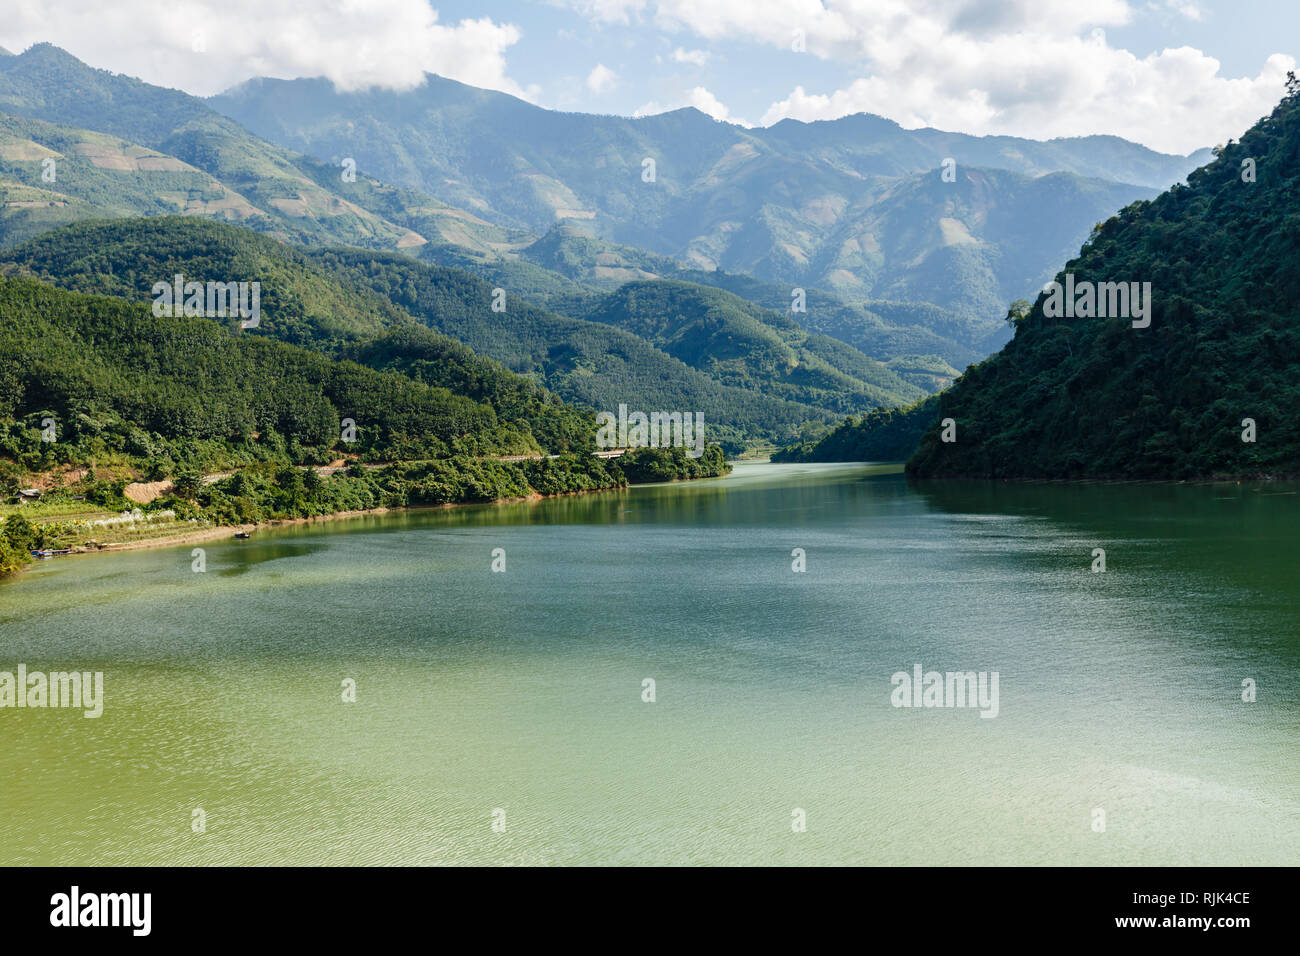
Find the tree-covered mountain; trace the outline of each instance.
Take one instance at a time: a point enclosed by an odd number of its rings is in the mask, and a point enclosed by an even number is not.
[[[432,328],[452,336],[519,373],[532,376],[565,399],[599,410],[615,410],[622,403],[648,410],[699,410],[710,424],[710,434],[733,453],[752,440],[786,441],[829,424],[836,417],[834,411],[796,402],[760,390],[729,385],[667,353],[640,336],[604,323],[572,318],[545,310],[506,294],[500,313],[490,309],[495,289],[489,282],[465,272],[420,262],[401,255],[346,249],[325,249],[309,253],[312,258],[354,287],[371,289]]]
[[[888,405],[894,396],[921,397],[923,390],[902,380],[888,368],[838,340],[808,332],[787,315],[763,309],[725,291],[682,282],[662,280],[627,282],[601,299],[586,318],[631,331],[672,356],[726,384],[751,389],[838,412],[874,405]]]
[[[336,446],[373,459],[442,457],[453,453],[524,454],[541,451],[526,422],[502,422],[490,406],[408,378],[329,358],[317,352],[249,334],[235,335],[204,318],[156,317],[149,307],[123,299],[70,292],[27,278],[0,279],[0,422],[6,423],[7,443],[0,449],[31,470],[84,456],[114,452],[176,464],[212,467],[265,457],[257,447],[290,454],[298,462],[326,459]],[[53,439],[42,441],[39,420],[47,416],[55,421]],[[356,423],[356,443],[344,444],[344,418]]]
[[[514,416],[523,401],[535,420],[560,397],[594,409],[614,409],[624,403],[647,410],[693,410],[705,414],[712,436],[736,452],[753,440],[788,440],[829,425],[841,413],[907,401],[922,391],[846,345],[828,340],[813,344],[845,369],[837,389],[807,394],[825,403],[811,404],[786,398],[776,378],[755,378],[743,387],[675,358],[645,338],[605,323],[565,317],[531,305],[507,292],[500,312],[493,310],[494,286],[468,273],[420,263],[401,254],[349,249],[300,250],[240,227],[199,218],[173,217],[78,223],[30,240],[0,257],[0,271],[29,275],[79,291],[117,295],[149,303],[155,282],[170,282],[177,272],[192,281],[260,282],[262,319],[255,334],[309,347],[336,357],[352,357],[376,367],[389,368],[493,402],[500,414]],[[562,419],[548,422],[543,433],[553,444],[566,446],[571,424]],[[520,385],[503,386],[498,363],[530,381],[531,394],[519,394]],[[755,307],[729,296],[731,310]]]
[[[88,221],[43,234],[1,254],[0,258],[41,278],[76,290],[152,301],[155,282],[170,283],[179,272],[187,281],[260,282],[260,334],[286,341],[330,350],[344,342],[371,335],[411,320],[389,302],[330,278],[299,249],[244,228],[194,217],[162,216],[143,219]]]
[[[716,443],[693,458],[682,448],[641,448],[611,462],[594,456],[595,416],[569,408],[549,409],[572,419],[575,451],[545,458],[528,416],[505,421],[490,405],[424,382],[408,371],[382,371],[253,334],[232,334],[209,318],[158,316],[146,305],[120,298],[70,292],[27,277],[0,277],[0,499],[38,480],[47,493],[42,502],[0,517],[0,578],[21,569],[33,548],[97,547],[106,526],[56,519],[72,506],[88,512],[134,508],[124,495],[129,480],[144,476],[159,487],[141,520],[166,525],[181,520],[228,525],[380,507],[468,502],[619,487],[631,482],[714,476],[729,470]],[[414,345],[428,348],[435,337],[409,327],[396,335],[415,335]],[[352,460],[348,467],[312,468],[339,457]],[[446,376],[441,354],[429,355],[437,375]],[[364,347],[384,351],[386,343],[375,339]],[[45,516],[35,523],[26,517],[34,508]],[[497,369],[495,385],[513,377]]]
[[[876,409],[855,420],[850,418],[819,439],[789,445],[770,456],[774,462],[857,462],[864,461],[891,462],[906,461],[916,452],[922,435],[935,421],[939,406],[939,397],[933,395],[906,408]]]
[[[1041,294],[1030,309],[1012,311],[1016,336],[1001,352],[967,371],[939,400],[939,418],[954,420],[947,442],[938,423],[928,430],[908,468],[913,474],[1037,478],[1104,477],[1171,478],[1300,473],[1300,425],[1293,411],[1300,397],[1300,106],[1300,83],[1292,77],[1285,97],[1273,113],[1217,153],[1215,161],[1154,200],[1135,203],[1102,224],[1056,280],[1075,290],[1074,308],[1066,312],[1064,295]],[[1099,283],[1150,283],[1149,312],[1134,319],[1111,308],[1122,305],[1118,291],[1106,290],[1108,317],[1095,317]]]
[[[673,259],[594,237],[578,225],[567,223],[555,226],[536,242],[503,254],[483,255],[454,246],[429,244],[418,251],[421,260],[471,271],[554,311],[574,317],[586,315],[604,295],[626,282],[662,278],[721,288],[765,309],[786,313],[808,331],[834,337],[887,364],[900,357],[907,357],[902,364],[910,369],[919,356],[928,371],[913,379],[906,370],[899,375],[931,392],[946,385],[957,374],[955,369],[976,361],[1007,338],[1002,327],[991,337],[987,323],[975,322],[934,305],[870,300],[857,304],[818,288],[800,288],[801,308],[795,309],[792,287],[758,280],[751,276],[719,270],[688,269]]]
[[[191,95],[90,67],[57,47],[39,43],[19,55],[0,59],[0,248],[35,234],[39,225],[118,215],[185,213],[239,223],[288,241],[309,244],[341,243],[374,248],[409,248],[432,242],[459,242],[472,249],[488,250],[511,245],[512,233],[431,198],[426,194],[381,183],[357,168],[320,162],[268,143]],[[52,183],[41,160],[56,159]]]
[[[0,273],[30,276],[76,291],[151,302],[154,282],[171,282],[178,272],[191,281],[258,282],[261,288],[259,326],[245,335],[298,344],[337,358],[355,358],[376,367],[393,367],[398,352],[419,365],[419,380],[489,404],[503,420],[524,420],[549,451],[577,450],[591,443],[590,415],[563,407],[558,397],[529,380],[516,375],[449,336],[437,334],[376,293],[341,282],[300,251],[275,240],[235,226],[193,218],[159,217],[147,219],[79,223],[38,237],[0,257]],[[234,331],[240,323],[232,317],[224,323]]]
[[[691,108],[638,119],[547,111],[514,98],[430,75],[414,90],[337,92],[327,80],[252,80],[208,102],[270,141],[318,157],[354,156],[368,170],[390,182],[417,188],[492,222],[543,233],[563,220],[586,225],[598,237],[679,259],[690,267],[747,273],[768,281],[822,288],[854,298],[916,299],[968,311],[974,317],[995,324],[1006,301],[1029,293],[1063,251],[1077,246],[1092,225],[1126,203],[1179,180],[1206,158],[1166,156],[1110,136],[1039,142],[1011,137],[976,137],[933,130],[907,130],[879,117],[860,115],[823,123],[782,122],[769,129],[747,129],[715,121]],[[957,280],[970,285],[965,298],[950,299]],[[954,160],[955,181],[943,179],[944,160]],[[1014,241],[1047,232],[1046,242]]]

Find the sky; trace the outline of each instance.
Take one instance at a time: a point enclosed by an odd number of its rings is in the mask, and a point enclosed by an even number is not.
[[[429,72],[512,94],[551,109],[638,116],[691,105],[722,121],[762,127],[786,118],[811,121],[870,111],[910,127],[928,126],[977,134],[1007,134],[1037,138],[1111,133],[1165,152],[1185,153],[1235,138],[1275,105],[1300,47],[1300,0],[607,0],[1,0],[0,45],[14,53],[48,40],[93,65],[206,97],[254,76],[326,76],[342,89],[414,87]]]

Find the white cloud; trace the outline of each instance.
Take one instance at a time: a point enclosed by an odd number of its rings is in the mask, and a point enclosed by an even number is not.
[[[596,65],[586,79],[586,84],[591,93],[600,94],[613,88],[617,80],[617,76],[614,71],[601,64]]]
[[[696,86],[689,92],[687,99],[687,104],[697,109],[716,120],[725,122],[730,121],[735,122],[727,107],[721,103],[713,93],[701,86]]]
[[[963,57],[955,50],[948,75],[923,70],[914,74],[865,77],[829,94],[810,93],[800,87],[768,109],[761,121],[765,126],[787,117],[808,121],[864,112],[883,114],[908,127],[932,126],[980,134],[997,133],[1039,138],[1110,133],[1168,152],[1186,153],[1239,135],[1279,100],[1287,69],[1295,69],[1294,59],[1276,53],[1254,78],[1227,79],[1218,75],[1219,62],[1190,47],[1167,50],[1143,58],[1087,40],[1061,41],[1031,63],[1013,60],[1014,47],[1006,45],[1002,60],[992,55]]]
[[[567,5],[598,22],[627,24],[645,8],[647,0],[571,0]]]
[[[727,107],[711,92],[703,86],[696,86],[677,102],[669,106],[664,106],[654,101],[647,102],[633,112],[633,116],[638,118],[657,114],[685,107],[693,107],[718,121],[748,127],[752,125],[741,118],[732,115]]]
[[[505,52],[521,38],[517,27],[480,17],[444,26],[427,0],[336,0],[306,5],[299,0],[83,0],[60,0],[56,3],[8,4],[0,29],[0,45],[17,52],[36,42],[49,41],[94,65],[202,95],[218,92],[253,76],[325,76],[345,91],[377,85],[407,90],[421,83],[425,72],[434,72],[470,84],[536,99],[537,87],[522,88],[506,74]]]
[[[804,39],[807,56],[853,64],[859,77],[836,91],[809,90],[801,84],[767,110],[762,120],[766,125],[784,118],[828,119],[860,111],[879,113],[908,126],[927,125],[976,133],[1000,133],[1042,138],[1110,132],[1168,152],[1186,152],[1237,136],[1276,104],[1293,58],[1275,53],[1251,77],[1222,76],[1218,60],[1189,46],[1139,56],[1109,44],[1103,29],[1129,24],[1140,12],[1124,0],[826,0],[658,0],[651,15],[664,31],[690,33],[707,40],[751,40],[787,52],[797,31]],[[1192,19],[1201,13],[1193,0],[1163,0],[1167,8]]]
[[[672,54],[672,58],[674,62],[692,64],[698,66],[704,66],[710,58],[710,53],[705,50],[686,50],[681,47],[677,47]]]
[[[1165,0],[1165,6],[1177,13],[1189,19],[1200,22],[1203,18],[1203,14],[1199,7],[1191,0]]]

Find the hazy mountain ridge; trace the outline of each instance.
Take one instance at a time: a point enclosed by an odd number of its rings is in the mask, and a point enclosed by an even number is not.
[[[92,68],[50,44],[37,44],[19,56],[0,60],[0,113],[41,122],[24,124],[22,131],[40,146],[56,140],[73,145],[72,160],[86,131],[115,137],[127,152],[155,151],[210,177],[210,182],[158,190],[166,194],[134,207],[135,215],[168,212],[207,215],[235,222],[291,242],[319,244],[344,242],[364,247],[403,248],[434,241],[463,241],[472,248],[488,249],[506,241],[506,232],[417,192],[384,185],[357,171],[353,182],[344,183],[340,168],[322,169],[320,163],[262,140],[194,96]],[[86,194],[87,184],[67,174],[51,185],[39,179],[40,167],[29,165],[8,168],[6,180],[92,202],[86,216],[123,214],[114,189],[128,189],[131,184],[100,173],[100,186],[113,183],[93,197]],[[99,164],[105,172],[123,172],[116,166]],[[0,233],[0,245],[15,241]]]
[[[372,90],[338,94],[326,80],[252,80],[208,102],[274,142],[335,161],[348,155],[385,180],[417,187],[490,221],[544,233],[559,221],[579,222],[600,238],[674,257],[692,267],[750,273],[765,281],[811,285],[853,298],[912,298],[961,308],[983,321],[996,321],[1010,299],[1030,292],[1064,249],[1076,247],[1092,224],[1126,203],[1177,181],[1205,158],[1167,156],[1110,136],[1045,142],[906,129],[879,117],[860,115],[822,123],[782,122],[769,129],[741,129],[688,108],[638,119],[547,111],[514,98],[429,75],[424,85],[406,93]],[[1047,243],[1005,248],[981,230],[981,209],[997,208],[1004,189],[1018,193],[1048,172],[1062,178],[1039,189],[1038,200],[1052,200],[1070,182],[1078,185],[1041,223],[1053,234]],[[911,178],[940,180],[940,166],[954,158],[959,184],[974,169],[982,170],[992,195],[978,209],[915,213],[907,222],[877,206]],[[880,251],[892,247],[898,231],[926,234],[928,257],[885,262]],[[999,281],[966,300],[945,298],[945,289],[975,273],[983,282],[994,269]],[[977,255],[961,248],[963,233],[990,247]],[[654,182],[644,182],[645,160],[654,160]],[[943,230],[944,218],[954,219],[958,228]]]
[[[962,367],[976,361],[1007,338],[1001,326],[991,333],[988,329],[939,307],[923,303],[898,303],[869,300],[859,306],[818,288],[803,289],[803,308],[795,311],[791,288],[720,270],[689,269],[670,258],[592,237],[576,226],[563,223],[535,242],[505,256],[476,256],[456,247],[431,245],[421,248],[418,257],[428,262],[470,271],[520,293],[531,301],[571,317],[585,317],[604,295],[627,282],[654,278],[680,281],[725,290],[765,309],[788,315],[810,332],[829,335],[886,364],[899,356],[930,356],[928,363]],[[892,323],[881,316],[886,313],[893,317]]]
[[[575,253],[576,235],[536,237],[522,230],[493,225],[412,189],[387,185],[361,172],[346,183],[338,166],[295,154],[260,140],[189,95],[88,67],[57,48],[38,44],[0,71],[0,107],[15,112],[0,115],[0,247],[12,245],[69,222],[114,216],[185,214],[234,222],[290,242],[312,245],[348,244],[361,247],[399,249],[409,253],[438,249],[431,260],[478,267],[479,260],[509,260],[510,290],[579,319],[590,304],[591,291],[609,292],[626,279],[682,272],[682,267],[670,258],[623,246],[615,256],[637,259],[637,267],[609,263],[608,243],[593,238],[588,260]],[[922,330],[897,329],[884,336],[849,336],[848,341],[887,360],[898,354],[938,354],[961,365],[983,353],[939,341]],[[53,180],[46,182],[43,158],[56,159]],[[720,275],[700,271],[693,277],[717,286]],[[576,276],[578,283],[570,287],[562,272]],[[916,380],[932,387],[932,376]],[[813,331],[838,332],[833,325]],[[529,270],[525,257],[539,264]],[[94,123],[94,129],[69,124]]]

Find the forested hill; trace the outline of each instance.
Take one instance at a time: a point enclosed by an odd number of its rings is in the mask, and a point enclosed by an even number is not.
[[[629,282],[602,298],[586,318],[631,331],[684,363],[706,372],[725,384],[754,389],[796,401],[841,412],[924,397],[925,392],[851,346],[827,336],[807,333],[791,316],[757,306],[729,292],[685,282],[660,280]]]
[[[594,457],[595,415],[560,405],[550,410],[570,422],[574,453],[544,457],[529,417],[503,420],[491,406],[418,380],[421,363],[438,366],[438,356],[409,362],[410,367],[387,372],[246,332],[234,335],[207,318],[158,316],[144,303],[63,290],[28,277],[0,278],[0,498],[13,499],[22,487],[42,489],[41,503],[8,511],[0,525],[0,578],[21,568],[36,548],[99,548],[105,524],[87,520],[27,520],[34,508],[45,519],[70,513],[92,515],[115,510],[123,520],[172,534],[193,527],[180,521],[230,525],[391,506],[476,501],[621,487],[628,483],[719,475],[729,470],[716,444],[694,459],[682,448],[636,448],[614,463]],[[433,350],[428,330],[408,326],[364,344],[382,357],[405,348]],[[158,484],[144,515],[127,496],[128,483],[139,477]],[[300,468],[337,462],[333,469]]]
[[[940,399],[940,417],[955,420],[955,442],[942,442],[941,423],[930,427],[909,466],[911,474],[1039,478],[1094,477],[1179,478],[1300,473],[1300,425],[1295,410],[1300,401],[1300,83],[1292,76],[1283,102],[1237,141],[1217,151],[1217,159],[1153,201],[1137,202],[1102,224],[1057,280],[1072,272],[1077,290],[1083,282],[1150,282],[1152,305],[1149,328],[1134,328],[1131,318],[1054,318],[1046,315],[1044,293],[1017,325],[1015,337],[1000,353],[969,369]]]
[[[349,287],[327,275],[298,250],[272,238],[240,227],[195,217],[159,216],[155,217],[81,222],[47,233],[0,254],[0,258],[41,279],[77,291],[151,301],[154,282],[171,282],[178,272],[193,281],[256,281],[260,283],[260,333],[284,341],[324,349],[413,322],[410,317],[381,297]]]
[[[559,315],[506,294],[504,311],[496,312],[480,304],[491,299],[493,286],[462,271],[421,263],[397,254],[347,249],[313,250],[309,257],[345,282],[378,293],[434,329],[454,337],[520,373],[534,376],[566,400],[597,409],[615,409],[619,403],[639,403],[642,408],[699,410],[709,419],[710,435],[731,452],[739,451],[752,438],[788,439],[803,433],[810,423],[828,425],[834,418],[830,411],[751,389],[728,385],[670,355],[639,336],[607,324]]]
[[[261,317],[256,331],[245,334],[304,346],[337,358],[352,358],[378,368],[401,368],[414,378],[491,406],[501,420],[526,421],[538,441],[550,452],[588,448],[592,439],[591,415],[563,405],[557,396],[450,337],[430,330],[374,291],[346,284],[297,250],[271,238],[239,227],[195,218],[159,217],[79,223],[44,235],[2,255],[0,274],[29,275],[71,290],[150,302],[154,282],[171,280],[177,272],[194,281],[259,281]],[[234,328],[238,319],[219,320]]]
[[[906,408],[875,409],[856,420],[849,418],[818,440],[791,444],[770,456],[773,462],[903,462],[916,452],[921,435],[934,421],[940,398],[933,395]]]
[[[492,395],[472,392],[476,378],[500,378],[502,367],[528,381],[535,392],[598,409],[630,407],[699,410],[708,417],[711,437],[737,452],[754,440],[785,440],[831,424],[839,414],[901,404],[922,394],[923,390],[844,343],[804,333],[790,322],[789,334],[803,343],[798,353],[827,373],[813,388],[794,388],[779,376],[758,374],[730,380],[701,356],[689,365],[648,339],[605,323],[563,316],[533,305],[507,289],[501,312],[493,308],[494,285],[464,271],[425,264],[396,253],[353,249],[303,250],[238,226],[192,217],[168,216],[75,223],[0,253],[0,274],[29,275],[76,291],[112,294],[149,303],[154,283],[182,274],[188,281],[260,281],[262,317],[256,334],[406,372],[481,400],[495,401]],[[722,296],[737,309],[782,322],[780,317],[713,289],[676,284],[705,296]],[[467,374],[442,375],[434,351]],[[490,360],[492,368],[479,375],[466,367]],[[494,404],[498,413],[513,418],[517,413]]]
[[[490,407],[394,373],[382,372],[249,334],[234,337],[207,318],[156,318],[148,307],[116,298],[71,293],[26,278],[0,279],[0,426],[4,431],[0,459],[13,457],[30,470],[119,453],[133,459],[154,459],[165,472],[178,466],[212,469],[275,456],[301,463],[327,461],[333,447],[376,460],[434,458],[457,453],[492,455],[537,453],[538,446],[525,422],[502,423]],[[54,441],[41,442],[40,423],[46,416],[55,422]],[[342,439],[345,417],[354,421],[356,441],[346,445]]]

